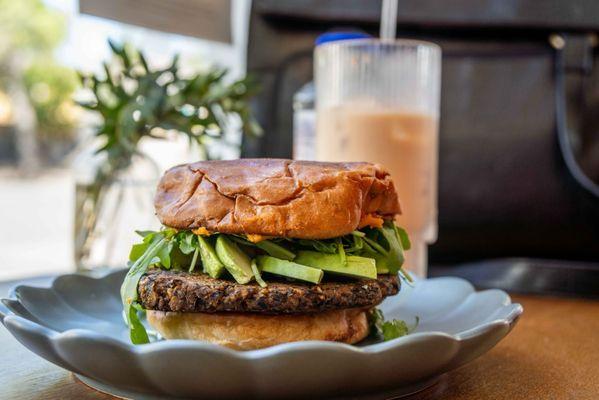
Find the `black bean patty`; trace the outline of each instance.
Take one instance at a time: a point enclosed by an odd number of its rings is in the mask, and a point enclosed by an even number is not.
[[[387,296],[397,294],[400,286],[399,277],[391,275],[379,275],[377,280],[351,280],[322,282],[318,285],[292,282],[268,282],[268,286],[263,288],[255,283],[242,285],[230,280],[214,279],[204,274],[200,274],[153,269],[141,278],[138,288],[140,302],[145,309],[180,312],[246,312],[276,314],[307,313],[320,312],[328,310],[376,306]]]

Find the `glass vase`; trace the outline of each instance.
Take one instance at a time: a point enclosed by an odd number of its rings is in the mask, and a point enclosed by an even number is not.
[[[96,271],[100,269],[109,269],[122,268],[126,266],[131,245],[139,239],[134,231],[138,230],[158,229],[159,224],[154,215],[153,197],[159,176],[159,167],[152,159],[141,153],[124,155],[118,159],[109,159],[103,154],[88,154],[78,157],[74,165],[75,187],[74,232],[74,261],[78,272]]]

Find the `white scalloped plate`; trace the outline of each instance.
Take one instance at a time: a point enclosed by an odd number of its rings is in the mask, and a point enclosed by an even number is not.
[[[421,321],[413,334],[386,342],[366,342],[359,346],[317,341],[289,343],[255,351],[240,352],[206,343],[181,340],[162,341],[140,346],[130,345],[121,316],[119,289],[125,271],[117,271],[100,278],[72,274],[58,277],[50,288],[16,287],[0,309],[0,318],[5,326],[24,346],[45,359],[77,374],[88,384],[125,397],[146,398],[170,397],[233,398],[301,398],[381,395],[394,396],[412,393],[434,383],[437,377],[470,361],[488,351],[510,331],[523,311],[519,304],[512,304],[508,294],[499,290],[475,291],[469,283],[459,278],[437,278],[417,281],[413,287],[404,286],[399,295],[387,299],[381,306],[386,317],[403,319],[410,323],[418,316]]]

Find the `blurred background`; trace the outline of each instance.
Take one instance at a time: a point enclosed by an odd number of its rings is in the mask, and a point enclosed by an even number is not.
[[[304,158],[311,139],[298,133],[311,118],[297,120],[302,111],[313,111],[313,59],[315,38],[328,31],[353,31],[378,36],[382,2],[365,0],[292,1],[140,0],[0,0],[0,221],[0,280],[92,268],[98,264],[117,264],[123,260],[117,241],[129,247],[132,239],[119,233],[129,228],[157,227],[149,199],[156,178],[169,165],[202,158],[269,157]],[[483,286],[498,286],[518,290],[575,291],[586,294],[599,293],[599,69],[595,64],[599,40],[599,3],[589,0],[451,1],[398,1],[397,37],[427,40],[441,45],[443,57],[439,142],[438,239],[429,249],[430,274],[454,274],[468,277]]]
[[[90,174],[90,165],[95,163],[90,155],[99,148],[94,141],[98,127],[107,119],[76,104],[94,101],[93,91],[83,85],[78,73],[105,77],[105,64],[118,71],[123,62],[108,44],[110,39],[118,46],[127,45],[133,54],[137,49],[144,52],[150,68],[156,70],[168,67],[177,54],[180,75],[187,77],[221,67],[229,70],[226,80],[231,82],[245,74],[245,47],[250,3],[245,1],[222,2],[216,1],[172,2],[168,8],[150,0],[147,10],[138,10],[135,2],[59,0],[35,0],[13,1],[0,1],[0,218],[6,228],[0,234],[0,280],[43,274],[72,271],[76,268],[74,230],[76,210],[76,185],[82,179],[78,175]],[[198,160],[202,155],[195,149],[189,150],[188,140],[176,135],[166,140],[147,138],[141,145],[145,154],[157,163],[160,170],[189,159]],[[143,211],[152,219],[153,211],[146,207]],[[235,147],[229,157],[240,154]],[[134,217],[128,225],[130,230],[136,222]]]

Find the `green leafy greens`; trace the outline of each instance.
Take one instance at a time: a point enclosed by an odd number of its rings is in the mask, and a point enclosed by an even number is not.
[[[138,232],[143,238],[142,243],[134,245],[130,253],[130,268],[121,287],[121,297],[127,322],[130,328],[130,338],[133,344],[149,343],[149,339],[146,331],[138,317],[137,311],[142,310],[138,302],[138,294],[137,290],[138,282],[152,265],[160,264],[164,269],[169,269],[174,266],[182,267],[181,257],[178,253],[185,255],[196,251],[197,247],[193,246],[195,234],[187,231],[179,232],[173,229],[166,229],[159,232]],[[193,270],[194,263],[188,267]],[[193,258],[197,260],[197,256]]]
[[[201,264],[202,272],[216,278],[224,273],[244,284],[253,279],[262,287],[268,285],[262,273],[319,283],[324,273],[366,279],[375,279],[378,273],[400,274],[405,281],[412,281],[411,277],[402,269],[405,249],[409,249],[410,243],[405,231],[391,222],[385,222],[381,228],[366,228],[341,237],[326,240],[275,238],[254,242],[241,235],[230,235],[215,233],[209,236],[200,236],[189,230],[181,231],[167,227],[159,231],[138,231],[143,240],[132,247],[130,254],[129,269],[121,288],[121,296],[132,343],[137,344],[148,343],[149,339],[137,312],[144,311],[138,301],[138,282],[150,268],[176,269],[192,272]],[[407,326],[402,321],[378,322],[377,328],[386,339],[400,336],[408,332]],[[247,262],[247,270],[238,270],[235,260]],[[228,252],[236,253],[229,257]],[[224,248],[222,243],[229,243]],[[383,321],[381,313],[379,320]]]
[[[160,258],[157,254],[164,253],[164,249],[173,244],[168,240],[172,237],[173,233],[168,231],[150,233],[145,236],[143,242],[132,249],[130,259],[132,263],[124,281],[121,287],[121,298],[123,303],[126,319],[130,329],[130,338],[133,344],[149,343],[149,338],[147,333],[138,317],[137,310],[141,308],[137,302],[138,298],[137,286],[139,281],[150,266],[163,261],[167,257]],[[164,268],[170,268],[170,256],[168,266]]]
[[[380,309],[376,308],[371,311],[370,318],[371,329],[378,335],[382,337],[384,341],[395,339],[406,335],[414,331],[418,325],[419,321],[419,317],[416,317],[416,321],[414,327],[409,327],[405,321],[395,319],[386,321],[382,312]]]

